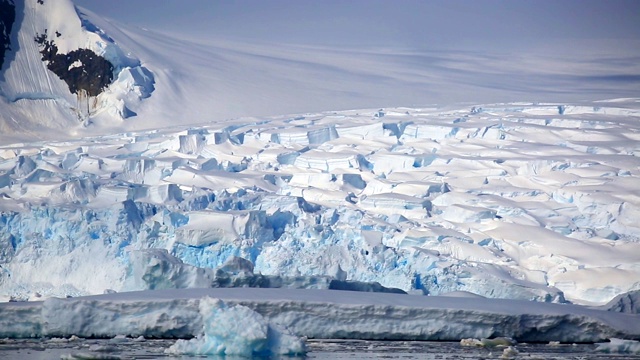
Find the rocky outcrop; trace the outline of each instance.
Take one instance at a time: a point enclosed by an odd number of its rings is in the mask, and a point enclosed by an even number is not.
[[[0,0],[0,69],[2,69],[6,52],[11,49],[11,33],[12,27],[15,21],[16,14],[15,9],[15,5],[13,0]]]
[[[48,69],[54,73],[67,84],[71,93],[76,94],[82,94],[84,91],[86,95],[94,97],[101,93],[113,80],[113,73],[114,67],[108,60],[89,49],[80,49],[74,50],[66,54],[59,53],[58,48],[53,40],[48,39],[47,31],[45,29],[45,33],[36,35],[35,40],[41,48],[42,61],[45,61]],[[56,32],[56,36],[60,36],[60,32]]]

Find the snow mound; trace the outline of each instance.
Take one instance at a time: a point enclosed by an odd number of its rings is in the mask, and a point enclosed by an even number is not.
[[[618,295],[603,307],[609,311],[628,313],[636,314],[640,314],[640,290],[636,290],[638,291],[634,291]]]
[[[203,333],[191,340],[179,340],[165,352],[174,355],[238,355],[247,357],[256,356],[267,356],[281,354],[296,355],[305,353],[305,343],[303,339],[294,335],[285,328],[264,318],[263,316],[248,308],[240,305],[228,306],[220,300],[206,297],[200,300],[199,309],[203,323]]]

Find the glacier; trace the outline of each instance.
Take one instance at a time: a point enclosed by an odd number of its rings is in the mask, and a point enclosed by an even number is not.
[[[640,205],[635,193],[638,174],[636,104],[628,102],[560,115],[556,105],[522,105],[518,109],[483,106],[484,111],[454,110],[387,109],[382,122],[377,110],[305,115],[305,120],[331,125],[336,131],[314,139],[314,143],[282,142],[274,135],[300,128],[299,120],[275,118],[175,129],[165,129],[56,142],[5,145],[0,147],[0,240],[2,244],[0,292],[5,299],[36,299],[40,296],[74,296],[143,289],[222,286],[226,283],[308,288],[328,288],[332,280],[351,281],[351,288],[396,288],[407,292],[434,295],[463,290],[487,297],[603,305],[617,295],[639,289],[639,228],[634,221]],[[220,268],[237,257],[253,265],[235,274]],[[445,137],[433,132],[412,130],[434,126],[452,128]],[[534,121],[540,116],[572,121],[571,126]],[[99,268],[91,260],[97,257],[104,259]]]

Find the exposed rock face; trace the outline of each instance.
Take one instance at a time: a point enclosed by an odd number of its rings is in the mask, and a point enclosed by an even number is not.
[[[113,65],[103,57],[88,49],[78,49],[65,54],[58,53],[58,48],[53,40],[49,40],[46,29],[44,34],[36,34],[35,41],[41,46],[42,61],[47,62],[47,68],[54,73],[61,79],[66,82],[71,93],[75,94],[79,94],[84,90],[88,96],[96,96],[102,92],[113,80]],[[56,37],[60,34],[56,32]]]
[[[15,21],[15,5],[13,0],[0,0],[0,68],[1,70],[4,63],[5,53],[11,49],[11,43],[10,39],[12,27]]]

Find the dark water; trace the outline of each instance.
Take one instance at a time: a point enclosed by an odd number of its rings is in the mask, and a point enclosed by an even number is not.
[[[131,339],[101,340],[81,339],[74,341],[51,339],[32,339],[28,340],[0,340],[0,360],[70,359],[199,359],[234,360],[247,358],[211,356],[207,357],[193,356],[176,357],[164,354],[164,350],[175,342],[170,340],[150,340],[138,341]],[[497,347],[493,348],[465,347],[456,342],[426,342],[329,340],[315,341],[311,340],[308,344],[308,354],[303,357],[257,358],[267,360],[285,359],[294,360],[312,359],[325,360],[359,360],[382,359],[426,360],[435,359],[441,360],[450,359],[502,359],[504,348]],[[519,354],[506,358],[517,359],[555,359],[559,360],[626,359],[640,359],[640,355],[620,354],[604,354],[594,352],[596,345],[565,345],[553,346],[542,344],[518,344],[516,348]]]

